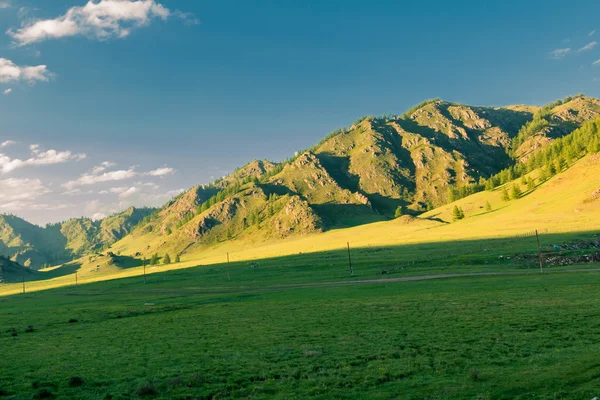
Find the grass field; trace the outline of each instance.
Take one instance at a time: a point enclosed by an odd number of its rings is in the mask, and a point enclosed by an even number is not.
[[[513,275],[468,277],[405,282],[308,287],[200,288],[192,278],[194,269],[164,273],[165,279],[146,284],[134,278],[2,298],[0,307],[2,360],[0,387],[6,398],[38,398],[51,394],[61,398],[102,399],[155,398],[246,398],[449,399],[590,399],[600,393],[600,298],[600,272],[553,272],[542,275],[528,270]]]
[[[183,263],[146,267],[145,273],[138,260],[128,257],[140,244],[127,239],[112,246],[119,265],[109,265],[104,256],[42,271],[40,280],[22,283],[3,284],[0,288],[0,397],[11,399],[50,398],[103,399],[157,398],[170,399],[225,399],[229,398],[322,399],[590,399],[600,394],[600,263],[578,263],[581,257],[598,253],[600,201],[588,201],[598,187],[597,174],[598,158],[587,158],[517,201],[503,202],[498,191],[479,193],[456,202],[468,214],[466,220],[450,223],[453,203],[415,219],[405,218],[271,243],[233,241],[183,257]],[[540,274],[534,230],[539,230],[545,272]],[[346,243],[351,242],[352,275]],[[258,266],[248,266],[248,260],[258,260]],[[493,211],[482,210],[488,200]]]

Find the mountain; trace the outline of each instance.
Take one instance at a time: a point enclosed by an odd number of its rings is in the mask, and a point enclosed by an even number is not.
[[[30,269],[31,268],[26,268],[15,262],[3,256],[0,256],[0,283],[9,283],[18,282],[22,280],[33,280],[38,278],[38,273]]]
[[[38,269],[47,264],[57,264],[71,260],[87,253],[107,247],[125,236],[138,224],[155,210],[152,209],[132,207],[120,213],[95,222],[86,218],[71,219],[65,222],[56,224],[50,224],[43,228],[29,223],[21,218],[11,215],[0,215],[0,254],[7,256],[12,260],[26,267]]]
[[[470,106],[436,99],[425,101],[401,115],[359,118],[349,127],[334,131],[314,146],[281,163],[255,160],[208,185],[199,185],[171,200],[158,210],[129,210],[101,221],[75,219],[42,229],[17,218],[6,216],[0,219],[0,252],[25,265],[38,266],[43,262],[63,262],[106,247],[114,243],[113,250],[147,258],[156,253],[184,254],[201,250],[235,238],[256,242],[290,237],[389,219],[399,210],[403,214],[417,215],[489,186],[495,187],[551,161],[553,171],[560,170],[566,161],[555,157],[560,152],[551,145],[571,136],[571,132],[600,115],[600,100],[578,95],[540,107],[521,105],[498,107]],[[544,153],[547,148],[554,149],[552,154]],[[575,151],[566,158],[571,159],[577,155]]]
[[[400,116],[368,117],[360,118],[349,127],[333,132],[316,145],[279,164],[262,161],[254,161],[210,185],[195,188],[169,203],[156,214],[152,222],[138,227],[114,247],[127,251],[134,250],[148,257],[155,252],[178,254],[199,250],[233,239],[259,241],[318,232],[330,229],[389,219],[399,206],[411,214],[418,214],[451,201],[448,188],[475,186],[509,168],[517,169],[529,158],[522,155],[537,153],[599,114],[599,100],[579,95],[542,107],[524,106],[488,107],[470,106],[434,99],[422,103]],[[541,115],[550,122],[545,128],[536,127],[533,122]],[[513,145],[515,140],[523,140],[518,146]]]

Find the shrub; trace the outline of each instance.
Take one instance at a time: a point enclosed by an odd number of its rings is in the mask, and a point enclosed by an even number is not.
[[[157,396],[158,392],[155,386],[150,383],[147,383],[143,385],[136,391],[137,396],[142,397],[150,397]]]
[[[81,377],[77,376],[72,376],[71,378],[70,376],[68,383],[69,387],[79,387],[83,385],[84,381]]]
[[[78,321],[78,320],[74,318],[72,318],[68,320],[69,325],[70,324],[79,322]]]
[[[29,325],[25,330],[26,333],[30,333],[34,332],[34,327],[31,325]]]
[[[470,371],[470,376],[473,381],[478,381],[479,379],[479,374],[480,374],[479,370],[475,369],[474,369]]]
[[[54,397],[54,395],[49,389],[45,388],[42,388],[38,390],[34,396],[34,399],[49,399]]]

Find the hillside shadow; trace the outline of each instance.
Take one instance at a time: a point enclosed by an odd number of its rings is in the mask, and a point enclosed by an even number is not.
[[[327,230],[351,227],[385,220],[386,219],[382,216],[373,212],[371,208],[365,205],[349,204],[321,204],[317,205],[310,205],[324,222]]]
[[[285,290],[289,288],[318,287],[329,282],[335,285],[350,283],[356,280],[366,283],[375,283],[378,279],[407,277],[407,281],[438,274],[439,278],[449,278],[456,274],[492,274],[530,272],[540,277],[536,235],[529,231],[517,236],[480,239],[435,241],[402,245],[363,247],[353,247],[351,238],[349,244],[353,274],[350,273],[350,264],[347,244],[345,240],[335,250],[312,252],[309,249],[285,256],[250,259],[235,261],[235,252],[230,263],[203,265],[169,271],[158,271],[148,276],[147,285],[141,293],[167,288],[184,296],[220,293],[213,289],[222,288],[225,293],[259,290]],[[571,265],[582,273],[585,268],[597,269],[599,265],[597,256],[600,251],[600,230],[575,232],[540,234],[544,271],[565,270]],[[140,276],[118,279],[118,287],[123,288],[130,284],[133,291],[142,282],[147,282]],[[106,290],[107,295],[115,289],[115,282],[110,280],[89,285],[89,290]],[[569,262],[574,259],[583,260],[577,263]],[[58,293],[65,289],[50,289]],[[584,254],[595,255],[587,258]]]
[[[329,175],[342,187],[354,192],[360,192],[359,176],[351,173],[350,170],[350,159],[347,157],[338,156],[328,152],[317,153],[316,156]]]

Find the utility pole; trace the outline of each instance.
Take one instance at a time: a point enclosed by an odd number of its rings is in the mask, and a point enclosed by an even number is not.
[[[22,288],[24,294],[25,292],[25,277],[23,274],[22,279]]]
[[[78,274],[77,270],[75,274],[76,288],[78,287]]]
[[[230,282],[230,264],[229,253],[227,253],[227,261],[228,275],[228,279]]]
[[[541,252],[539,237],[538,230],[535,231],[536,236],[538,253],[539,263],[540,269],[540,273],[543,273],[543,264]]]
[[[143,267],[144,281],[145,285],[147,283],[146,278],[146,260],[144,256],[143,263]]]
[[[352,265],[350,249],[349,242],[347,242],[347,244],[348,260],[349,264],[350,274],[353,275],[353,269]]]

